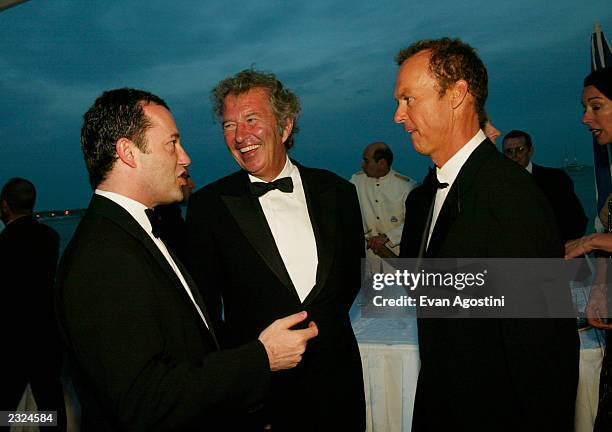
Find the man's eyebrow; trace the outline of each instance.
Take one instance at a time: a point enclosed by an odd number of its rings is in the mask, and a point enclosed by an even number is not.
[[[396,99],[400,99],[406,96],[410,93],[408,88],[404,86],[405,87],[400,88],[395,94],[394,92],[394,96]]]

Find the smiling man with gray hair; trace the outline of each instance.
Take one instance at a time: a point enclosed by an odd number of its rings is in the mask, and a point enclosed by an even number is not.
[[[360,356],[348,313],[360,286],[360,260],[364,254],[361,220],[355,188],[349,182],[326,170],[305,167],[288,157],[287,150],[293,146],[299,111],[299,99],[273,75],[251,70],[244,70],[220,82],[212,92],[215,111],[221,123],[226,147],[240,170],[203,188],[192,195],[187,214],[188,237],[191,244],[187,256],[191,269],[211,307],[212,319],[222,335],[222,344],[231,347],[248,340],[280,316],[304,309],[320,328],[319,336],[309,343],[302,362],[294,370],[272,374],[271,395],[259,412],[254,412],[251,418],[254,429],[270,425],[273,430],[290,431],[365,430],[365,408]]]

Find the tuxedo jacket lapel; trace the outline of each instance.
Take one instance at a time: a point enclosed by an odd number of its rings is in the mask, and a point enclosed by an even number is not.
[[[437,219],[426,253],[427,257],[436,257],[448,235],[454,221],[459,215],[461,211],[461,203],[462,197],[470,191],[476,178],[479,169],[492,152],[498,152],[494,145],[489,139],[485,139],[472,153],[461,168],[448,194]]]
[[[282,284],[299,298],[279,252],[258,199],[252,198],[248,190],[248,178],[246,173],[242,172],[234,183],[221,198],[249,242]],[[308,304],[314,299],[324,285],[332,266],[335,249],[336,227],[336,211],[337,199],[335,189],[322,184],[315,172],[292,161],[299,170],[303,185],[310,219],[314,233],[317,250],[318,262],[316,284],[303,303]]]
[[[128,233],[140,241],[148,252],[152,255],[160,266],[174,283],[175,287],[181,292],[184,298],[189,304],[197,316],[198,320],[201,320],[195,308],[191,299],[185,290],[180,280],[158,247],[135,219],[124,209],[113,201],[98,195],[93,195],[90,210],[110,219]],[[207,321],[209,327],[208,330],[217,348],[219,347],[216,337],[212,328],[212,322],[209,317],[204,303],[201,297],[200,292],[195,283],[181,262],[171,250],[167,248],[189,287],[195,300]]]
[[[422,227],[421,237],[417,254],[415,256],[418,258],[422,258],[426,256],[427,244],[429,237],[430,225],[432,221],[435,199],[436,190],[434,186],[433,179],[434,172],[432,168],[423,181],[423,187],[425,190],[423,206],[419,206],[419,209],[408,209],[407,213],[413,214],[413,218],[419,218],[422,222]],[[417,215],[416,211],[425,212]]]
[[[285,267],[258,199],[251,196],[248,190],[248,178],[246,172],[241,172],[233,186],[221,198],[238,225],[240,229],[250,243],[262,259],[283,285],[298,297],[297,292]]]
[[[324,285],[331,270],[335,250],[337,230],[337,226],[336,208],[338,201],[335,189],[326,185],[321,183],[318,176],[310,169],[302,166],[293,161],[293,162],[299,169],[305,193],[309,215],[313,230],[317,249],[318,263],[316,279],[316,283],[312,290],[304,301],[305,304],[310,303],[317,295]]]
[[[453,222],[459,214],[460,210],[459,191],[459,185],[456,181],[451,188],[447,196],[441,209],[432,232],[432,234],[428,244],[426,256],[431,257],[435,257],[447,236]]]
[[[175,262],[185,281],[190,289],[196,303],[199,307],[207,323],[210,335],[211,335],[214,345],[218,350],[220,347],[212,325],[212,321],[208,313],[203,299],[200,290],[186,268],[170,247],[167,246],[168,251]]]

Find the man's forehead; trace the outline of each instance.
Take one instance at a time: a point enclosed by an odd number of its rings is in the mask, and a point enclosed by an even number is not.
[[[506,138],[503,142],[504,147],[508,147],[512,148],[521,146],[525,144],[525,138],[523,137],[513,137],[509,138]]]
[[[237,94],[231,93],[225,96],[222,108],[222,115],[223,121],[233,120],[227,117],[242,116],[252,114],[272,115],[276,119],[276,115],[269,99],[267,90],[259,87],[255,87]]]
[[[161,130],[174,137],[178,137],[179,133],[172,114],[163,106],[155,103],[146,103],[141,106],[143,106],[143,110],[147,119],[150,124],[147,130],[154,128]]]
[[[430,53],[425,51],[420,51],[420,52],[410,57],[403,62],[398,71],[396,86],[396,95],[402,95],[402,93],[412,91],[415,87],[427,85],[432,85],[436,87],[437,82],[429,67]]]
[[[151,119],[156,116],[158,117],[163,115],[167,115],[171,117],[170,113],[164,106],[151,102],[146,101],[142,101],[138,103],[142,107],[143,111],[148,118]]]

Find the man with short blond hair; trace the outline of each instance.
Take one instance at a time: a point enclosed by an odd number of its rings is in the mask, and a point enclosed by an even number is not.
[[[479,127],[485,116],[484,106],[487,95],[487,71],[473,48],[457,39],[444,39],[418,41],[397,55],[398,70],[394,96],[398,103],[394,119],[409,135],[416,151],[431,158],[435,166],[420,186],[411,192],[406,202],[407,215],[401,242],[401,257],[440,258],[513,258],[562,257],[563,250],[557,238],[553,215],[545,197],[522,169],[502,155]],[[574,319],[521,319],[427,318],[418,321],[421,364],[414,409],[413,432],[466,431],[568,431],[572,429],[578,366],[578,342]],[[528,291],[533,297],[524,301],[538,301],[538,286]],[[561,291],[559,297],[566,295],[569,307],[570,295]]]

